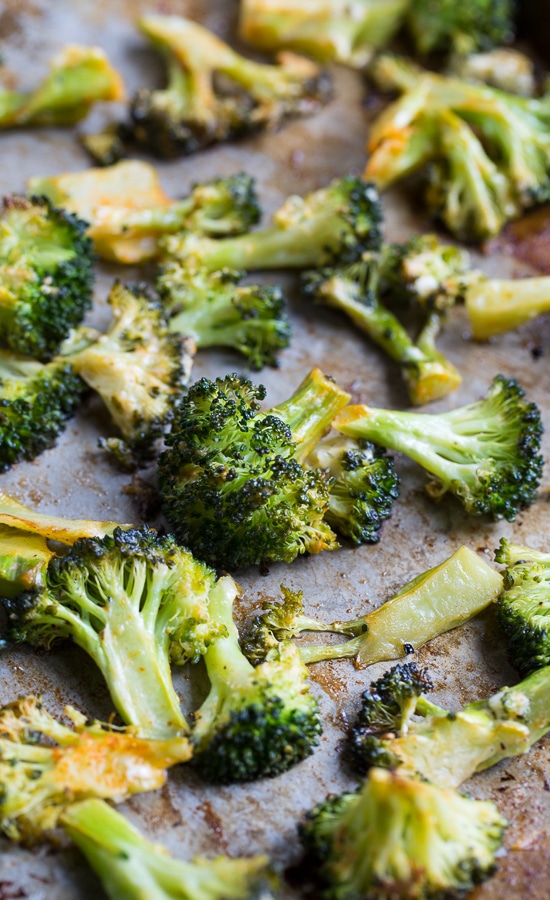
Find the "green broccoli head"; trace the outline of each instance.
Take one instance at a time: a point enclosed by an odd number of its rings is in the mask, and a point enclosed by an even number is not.
[[[415,236],[405,243],[388,245],[384,249],[381,265],[380,280],[380,294],[389,300],[408,307],[416,307],[426,312],[436,311],[444,313],[458,301],[463,300],[467,282],[467,271],[469,267],[469,254],[463,249],[450,245],[442,244],[434,234]]]
[[[515,0],[467,0],[461,3],[456,3],[451,0],[417,0],[409,6],[406,22],[407,28],[417,53],[424,55],[435,53],[447,54],[453,52],[464,56],[478,50],[486,50],[512,40],[515,32],[514,14],[515,10]]]
[[[550,554],[535,551],[523,546],[512,544],[503,538],[495,555],[495,560],[507,566],[504,576],[504,590],[498,599],[497,612],[498,623],[508,640],[508,653],[511,663],[524,675],[550,664]]]
[[[195,183],[187,200],[190,209],[185,220],[185,226],[189,231],[198,232],[217,237],[247,233],[260,219],[261,211],[253,177],[243,172],[232,175],[214,178],[208,181]]]
[[[258,370],[267,365],[278,366],[278,353],[289,344],[290,336],[290,325],[285,312],[285,302],[280,288],[257,285],[243,286],[239,283],[244,274],[226,270],[211,273],[186,267],[173,260],[163,267],[157,280],[157,287],[167,313],[173,313],[168,325],[170,331],[191,337],[199,349],[214,346],[226,346],[244,354],[251,369]]]
[[[0,211],[0,341],[16,353],[46,361],[54,355],[73,327],[79,324],[92,301],[93,271],[94,258],[91,241],[85,234],[87,224],[68,212],[55,206],[45,197],[27,198],[16,194],[3,199]]]
[[[373,683],[362,695],[362,706],[359,720],[362,727],[375,731],[394,730],[399,729],[402,733],[406,733],[408,720],[411,714],[415,712],[419,696],[425,692],[433,690],[433,683],[427,669],[419,669],[416,663],[405,663],[394,667]]]
[[[131,108],[133,139],[163,159],[195,152],[207,146],[236,138],[267,127],[273,127],[290,117],[310,114],[320,108],[331,96],[329,77],[309,60],[289,54],[281,55],[277,65],[268,65],[247,60],[198,23],[175,16],[149,15],[138,20],[139,27],[165,59],[168,71],[168,86],[162,90],[141,89],[134,98]]]
[[[216,566],[228,569],[274,561],[290,561],[303,552],[315,553],[337,547],[334,534],[324,519],[329,501],[331,478],[325,471],[313,471],[302,465],[302,460],[328,427],[337,409],[341,409],[349,396],[318,370],[314,370],[286,403],[266,413],[261,412],[260,402],[265,396],[266,389],[234,374],[213,382],[203,378],[191,387],[179,406],[159,462],[159,488],[164,512],[178,539],[198,557]]]
[[[309,813],[300,830],[302,843],[319,868],[324,898],[369,897],[438,900],[443,897],[461,897],[493,873],[496,865],[496,853],[501,847],[506,823],[492,802],[471,799],[454,791],[383,769],[373,768],[363,786],[355,793],[344,794],[321,803]]]

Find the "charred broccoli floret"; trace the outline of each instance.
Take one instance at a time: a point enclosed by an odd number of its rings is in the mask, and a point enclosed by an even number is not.
[[[180,260],[187,265],[214,271],[224,269],[248,270],[290,268],[304,268],[338,264],[345,265],[359,260],[365,252],[378,249],[381,244],[381,206],[377,191],[372,185],[359,178],[349,176],[332,181],[327,187],[304,196],[290,196],[275,214],[271,227],[239,237],[220,240],[210,240],[194,234],[168,237],[163,241],[166,254]]]
[[[434,685],[427,669],[419,669],[416,663],[405,663],[394,667],[376,681],[362,694],[361,727],[374,732],[388,731],[399,728],[402,734],[406,734],[409,718],[416,711],[421,694],[433,690]]]
[[[73,804],[64,811],[60,823],[85,856],[102,883],[107,895],[113,900],[138,900],[146,894],[159,900],[272,900],[279,896],[277,879],[270,870],[267,857],[233,858],[219,856],[213,859],[195,858],[191,863],[172,858],[161,845],[152,843],[141,835],[124,817],[102,801],[93,799]]]
[[[124,99],[124,87],[120,77],[100,48],[69,45],[52,60],[50,73],[34,91],[27,93],[5,90],[0,91],[0,128],[9,128],[23,126],[69,126],[78,122],[87,115],[93,104],[98,101],[118,101]]]
[[[0,209],[0,341],[15,352],[46,361],[54,355],[73,327],[79,324],[92,301],[93,269],[92,243],[85,235],[87,224],[64,210],[56,207],[45,197],[27,198],[13,194],[3,199]]]
[[[67,804],[90,797],[106,798],[119,802],[135,793],[157,789],[166,782],[166,768],[190,759],[192,750],[189,740],[180,737],[163,740],[148,740],[137,737],[132,729],[117,728],[88,719],[71,707],[64,709],[71,725],[65,725],[47,712],[38,698],[28,696],[0,709],[0,830],[12,839],[32,838],[53,827]]]
[[[209,616],[209,596],[215,581],[214,572],[195,560],[188,551],[179,548],[171,536],[161,537],[148,528],[124,530],[117,528],[111,536],[78,540],[65,556],[53,556],[44,578],[44,586],[3,601],[7,624],[4,636],[9,641],[24,642],[47,649],[55,640],[70,638],[90,655],[102,672],[115,706],[125,722],[138,727],[140,735],[148,737],[171,737],[185,731],[187,727],[171,678],[170,662],[181,664],[199,659],[210,643],[224,633],[224,626]]]
[[[320,108],[331,96],[329,77],[309,60],[289,54],[281,54],[277,65],[267,65],[246,59],[198,23],[176,16],[149,15],[141,18],[137,25],[165,59],[168,71],[168,86],[163,90],[140,89],[132,102],[131,109],[133,139],[160,157],[169,158],[192,153],[212,144],[236,138],[266,127],[274,127],[289,117],[310,114]]]
[[[446,54],[452,52],[465,56],[477,50],[484,50],[512,41],[515,31],[514,18],[515,0],[465,0],[459,4],[451,0],[414,0],[408,7],[406,22],[407,29],[417,53],[424,55],[439,53]]]
[[[239,284],[244,273],[226,270],[211,273],[188,268],[173,260],[163,267],[157,280],[157,287],[166,310],[171,317],[168,323],[169,330],[192,338],[198,349],[216,346],[224,346],[237,350],[246,357],[250,368],[258,371],[266,365],[278,366],[278,353],[290,343],[290,324],[286,315],[284,298],[280,288],[257,285],[243,286]]]
[[[290,0],[243,0],[240,6],[240,36],[251,44],[264,50],[275,50],[286,48],[302,53],[324,62],[337,62],[359,68],[367,64],[375,50],[385,46],[401,25],[409,0],[361,0],[351,3],[347,0],[309,0],[308,4],[294,2]]]
[[[431,498],[438,499],[448,492],[455,495],[469,515],[491,514],[494,519],[504,518],[512,522],[519,511],[534,502],[538,485],[542,474],[543,458],[538,452],[543,429],[539,410],[535,403],[526,402],[524,391],[515,379],[500,375],[495,377],[485,399],[447,412],[432,415],[370,408],[366,406],[351,406],[337,415],[333,424],[336,429],[352,437],[366,439],[409,456],[433,476],[426,489]]]
[[[382,297],[403,306],[415,308],[427,313],[435,312],[444,313],[456,303],[464,299],[466,288],[471,276],[469,272],[470,262],[469,255],[464,249],[441,243],[434,234],[427,234],[414,237],[404,243],[387,245],[384,249],[380,266],[380,292]]]
[[[352,733],[353,755],[358,768],[362,771],[379,766],[399,769],[409,775],[420,776],[444,787],[457,787],[475,773],[494,765],[501,760],[523,754],[550,729],[550,666],[538,670],[515,686],[503,688],[490,698],[470,703],[457,712],[446,710],[432,703],[421,693],[422,684],[415,685],[410,694],[410,702],[402,707],[402,690],[400,673],[393,670],[373,686],[376,694],[381,683],[384,687],[386,707],[394,697],[394,715],[388,725],[376,716],[377,704],[370,691],[365,694],[363,711]]]
[[[170,431],[165,440],[167,448],[159,459],[159,489],[164,512],[178,539],[198,557],[217,567],[231,569],[274,561],[290,562],[301,553],[314,553],[338,547],[335,536],[325,519],[332,480],[327,471],[307,469],[303,462],[329,427],[334,414],[347,403],[350,396],[315,368],[287,401],[266,412],[261,411],[260,402],[265,396],[265,388],[234,374],[213,382],[203,378],[191,387],[179,405]]]
[[[204,658],[211,687],[208,696],[196,713],[192,736],[195,763],[208,780],[220,783],[239,782],[278,775],[311,754],[318,743],[321,726],[316,702],[308,689],[308,672],[293,644],[282,642],[272,649],[264,661],[254,668],[239,648],[239,636],[233,621],[232,608],[236,592],[236,585],[230,578],[221,579],[210,595],[210,609],[213,620],[226,632],[207,648]]]
[[[454,791],[396,773],[374,767],[358,792],[329,797],[310,812],[300,830],[301,842],[319,869],[323,898],[376,897],[385,900],[398,897],[402,900],[453,898],[462,897],[492,874],[496,865],[496,853],[501,847],[506,822],[492,802],[471,799]]]
[[[542,314],[550,311],[550,277],[535,277],[510,280],[493,279],[484,277],[479,272],[479,277],[468,286],[465,296],[465,303],[472,329],[472,337],[477,340],[484,340],[508,330],[517,328]]]
[[[30,179],[28,185],[32,192],[46,195],[56,204],[64,207],[90,223],[88,231],[98,253],[107,259],[130,264],[140,263],[159,255],[159,238],[164,235],[187,230],[216,237],[240,234],[249,230],[259,219],[260,211],[253,178],[243,173],[214,179],[194,185],[188,195],[181,200],[174,200],[168,197],[161,187],[156,170],[145,162],[132,160],[121,162],[106,169],[93,168],[52,177],[37,176]]]
[[[497,609],[498,622],[508,641],[508,654],[511,662],[521,673],[525,675],[541,667],[550,665],[550,554],[536,551],[527,547],[510,543],[505,539],[501,539],[500,546],[495,554],[496,561],[507,566],[504,576],[504,590],[499,598]]]

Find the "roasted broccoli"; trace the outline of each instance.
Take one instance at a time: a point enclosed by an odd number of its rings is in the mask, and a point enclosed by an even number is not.
[[[508,47],[497,47],[489,51],[471,54],[467,56],[451,56],[446,72],[463,80],[479,82],[501,90],[527,97],[535,96],[537,85],[534,62],[530,57],[514,48]]]
[[[117,527],[112,536],[79,539],[65,556],[53,556],[44,577],[44,585],[2,601],[7,623],[4,636],[7,641],[24,642],[47,649],[57,640],[70,638],[91,656],[102,672],[115,706],[125,722],[138,727],[141,736],[160,738],[175,736],[188,729],[171,679],[170,662],[181,664],[201,657],[211,642],[225,633],[224,626],[210,618],[208,609],[209,597],[215,582],[214,572],[192,558],[189,552],[178,547],[172,536],[161,537],[148,528],[123,530]]]
[[[484,340],[508,330],[517,328],[544,313],[550,311],[550,277],[536,277],[507,280],[491,279],[480,275],[480,277],[468,285],[465,296],[466,307],[472,329],[472,337],[477,340]]]
[[[299,268],[351,263],[359,260],[364,252],[379,249],[381,242],[381,206],[376,188],[359,178],[349,176],[332,181],[329,185],[306,196],[290,196],[275,214],[271,227],[238,237],[221,240],[211,240],[195,234],[167,237],[163,242],[166,255],[180,260],[187,265],[214,271],[226,268],[240,270]]]
[[[381,661],[398,658],[417,649],[429,640],[465,622],[495,601],[502,589],[502,577],[469,548],[463,546],[445,561],[421,574],[403,586],[393,597],[365,616],[345,622],[322,623],[305,614],[302,594],[283,589],[283,603],[264,603],[264,613],[253,620],[243,644],[248,657],[254,661],[261,660],[281,640],[288,641],[304,631],[341,633],[352,637],[342,644],[300,646],[300,658],[306,663],[346,657],[354,659],[359,668]]]
[[[362,771],[378,766],[396,768],[408,775],[422,777],[444,787],[457,787],[475,773],[494,765],[501,760],[523,754],[550,729],[550,667],[539,669],[514,687],[505,687],[488,699],[470,703],[457,712],[446,710],[429,701],[422,693],[422,681],[416,677],[412,681],[407,701],[403,703],[403,671],[398,666],[373,685],[363,698],[363,710],[352,733],[353,755],[358,768]],[[429,676],[423,675],[430,690]]]
[[[216,237],[240,234],[249,230],[259,219],[260,211],[253,178],[243,173],[195,184],[188,196],[181,200],[173,200],[166,195],[161,186],[155,169],[147,163],[134,160],[121,162],[106,169],[95,168],[51,177],[34,176],[28,183],[30,191],[48,196],[53,203],[67,208],[91,224],[88,231],[98,253],[107,259],[130,264],[140,263],[159,255],[158,241],[163,235],[188,230]]]
[[[428,313],[437,312],[443,314],[464,298],[467,287],[471,278],[469,255],[464,249],[441,243],[434,234],[418,235],[404,242],[384,246],[380,266],[380,295],[387,301]]]
[[[133,729],[118,728],[88,719],[71,707],[64,709],[71,726],[63,724],[47,712],[39,698],[28,696],[0,709],[0,830],[12,839],[30,839],[55,826],[66,805],[90,797],[106,798],[119,802],[135,793],[157,789],[165,783],[167,767],[189,760],[192,750],[190,742],[181,737],[164,740],[147,740],[136,736]]]
[[[112,534],[116,528],[128,529],[132,526],[110,521],[70,519],[48,514],[40,513],[27,507],[5,492],[0,490],[0,525],[7,526],[12,529],[33,534],[62,543],[69,545],[84,537],[101,537],[107,534]]]
[[[359,791],[330,797],[310,812],[300,830],[301,840],[320,878],[322,898],[370,898],[410,900],[436,900],[462,897],[492,874],[496,865],[496,854],[501,846],[506,823],[492,802],[471,799],[454,791],[383,769],[373,768]]]
[[[159,461],[159,489],[164,512],[179,541],[190,548],[197,557],[217,567],[231,569],[274,561],[290,562],[303,552],[315,553],[338,546],[333,532],[325,520],[332,478],[326,471],[311,469],[302,464],[330,425],[332,418],[349,400],[349,395],[318,369],[314,369],[287,401],[266,412],[261,411],[259,402],[265,398],[265,388],[234,374],[213,382],[203,378],[192,386],[179,405]]]
[[[0,209],[0,341],[16,353],[47,361],[54,355],[73,327],[79,324],[92,302],[93,264],[92,243],[85,235],[87,224],[60,208],[55,207],[44,197],[25,198],[19,195],[12,195],[3,199]]]
[[[514,15],[515,9],[515,0],[467,0],[457,3],[452,0],[415,0],[408,5],[406,20],[406,27],[417,53],[424,55],[435,53],[446,54],[452,52],[465,56],[477,50],[487,50],[495,46],[509,42],[513,39],[515,31]]]
[[[194,745],[194,763],[208,780],[223,784],[276,776],[311,754],[318,743],[321,727],[316,701],[308,690],[308,669],[300,660],[297,648],[290,642],[282,642],[271,649],[265,660],[255,667],[244,656],[239,646],[239,636],[233,621],[232,609],[236,591],[235,583],[227,577],[220,580],[210,595],[209,606],[212,618],[225,632],[206,649],[204,659],[211,687],[208,696],[196,713],[191,737]]]
[[[263,128],[276,126],[289,117],[312,114],[331,98],[331,85],[327,74],[311,61],[291,54],[281,54],[277,65],[267,65],[246,59],[198,23],[176,16],[149,15],[139,19],[138,26],[165,59],[168,71],[168,85],[164,90],[140,89],[131,104],[132,134],[134,141],[164,159],[195,152],[207,146],[242,136]]]
[[[123,443],[118,439],[106,442],[107,450],[111,445],[119,458],[124,459],[124,446],[137,461],[153,454],[155,441],[162,436],[190,375],[193,360],[194,346],[178,334],[170,333],[159,301],[153,297],[144,284],[125,286],[116,281],[107,299],[113,313],[113,319],[105,335],[88,329],[84,334],[83,348],[78,347],[80,334],[63,347],[64,357],[84,382],[101,396],[114,423],[121,432]]]
[[[385,46],[401,25],[410,0],[362,0],[352,3],[347,0],[310,0],[306,3],[297,3],[292,0],[243,0],[240,6],[240,36],[251,44],[264,50],[275,50],[286,48],[302,53],[324,62],[337,62],[360,68],[367,64],[375,50]]]
[[[94,103],[100,101],[118,101],[124,99],[124,87],[119,74],[109,63],[101,48],[69,45],[52,60],[50,73],[34,91],[28,93],[6,90],[0,90],[0,129],[24,126],[71,126],[86,116]]]
[[[496,561],[507,566],[504,576],[504,589],[498,601],[497,612],[498,622],[508,641],[508,654],[512,665],[525,675],[541,667],[550,665],[550,554],[536,551],[527,547],[510,543],[505,539],[501,539],[500,546],[495,554]]]
[[[122,815],[100,800],[93,799],[69,805],[61,816],[60,824],[84,854],[102,883],[107,895],[114,900],[139,900],[145,896],[159,900],[274,900],[278,895],[278,881],[271,871],[266,857],[234,858],[219,856],[213,859],[196,858],[191,863],[172,858],[160,844],[154,844],[142,836]]]
[[[223,346],[237,350],[245,356],[251,369],[258,370],[266,365],[278,366],[278,353],[290,343],[290,324],[286,315],[284,298],[280,288],[256,285],[244,286],[239,284],[244,273],[225,270],[210,273],[189,268],[173,260],[167,263],[160,272],[156,285],[167,313],[172,316],[168,323],[169,330],[191,337],[198,349],[215,346]]]
[[[455,495],[469,515],[491,514],[494,519],[504,518],[512,522],[519,511],[534,502],[538,485],[542,474],[543,458],[538,452],[543,429],[539,410],[535,403],[527,402],[524,392],[516,380],[499,375],[494,378],[486,397],[480,401],[446,412],[432,415],[370,408],[366,406],[350,406],[337,415],[333,424],[336,429],[352,437],[365,439],[402,453],[414,460],[433,476],[425,489],[434,500],[449,492]]]
[[[54,553],[49,547],[46,537],[33,534],[0,524],[0,597],[13,597],[21,592],[43,584],[43,577],[48,564]]]

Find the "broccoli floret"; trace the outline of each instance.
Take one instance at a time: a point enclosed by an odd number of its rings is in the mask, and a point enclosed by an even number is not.
[[[267,65],[246,59],[198,23],[176,16],[150,15],[139,19],[138,26],[164,58],[168,68],[168,87],[163,90],[140,89],[131,104],[132,134],[135,141],[163,159],[196,152],[206,146],[236,138],[267,127],[274,127],[289,117],[312,114],[331,98],[331,85],[327,74],[311,61],[291,54],[281,54],[277,65]]]
[[[498,622],[508,641],[508,654],[512,665],[525,675],[541,667],[550,665],[550,554],[536,551],[524,546],[509,543],[506,539],[501,539],[500,546],[495,555],[496,561],[507,566],[504,576],[504,590],[498,601],[497,610]]]
[[[198,558],[218,567],[230,569],[275,561],[290,562],[301,553],[314,553],[338,547],[335,536],[325,519],[332,480],[327,471],[307,469],[303,462],[329,427],[332,418],[348,401],[349,395],[316,368],[304,380],[290,399],[267,412],[260,412],[260,402],[265,396],[265,388],[234,374],[213,382],[203,378],[191,387],[179,405],[170,431],[165,440],[167,448],[159,460],[159,489],[164,512],[179,541],[190,548]]]
[[[87,385],[101,396],[114,422],[131,452],[139,460],[153,455],[155,442],[163,433],[190,375],[194,347],[180,335],[169,331],[160,302],[152,296],[145,285],[125,286],[116,281],[107,299],[113,313],[113,319],[105,335],[100,333],[82,349],[73,350],[70,344],[63,351],[75,371]]]
[[[124,129],[117,123],[109,123],[102,131],[94,133],[80,134],[79,139],[80,143],[88,153],[95,165],[100,166],[111,166],[127,157],[127,152],[124,140]]]
[[[304,631],[322,631],[350,635],[351,639],[342,644],[300,646],[300,658],[306,663],[339,658],[354,658],[357,667],[364,667],[385,660],[394,659],[416,650],[429,640],[465,622],[495,601],[502,589],[502,577],[469,548],[463,546],[445,561],[418,576],[403,586],[395,595],[375,610],[357,619],[324,624],[304,614],[302,594],[283,589],[283,604],[268,603],[264,607],[264,614],[253,621],[251,628],[243,644],[250,659],[257,662],[274,646],[274,641],[289,640]]]
[[[95,102],[124,100],[124,88],[120,75],[109,63],[101,48],[69,45],[52,60],[50,73],[36,89],[29,93],[0,90],[0,129],[23,126],[72,126],[86,116]]]
[[[479,272],[479,277],[468,285],[465,296],[465,303],[472,330],[472,337],[477,340],[485,340],[509,330],[517,328],[542,314],[550,311],[550,277],[536,277],[507,280],[492,279],[484,277]]]
[[[440,243],[433,233],[414,237],[403,243],[384,246],[380,267],[380,293],[383,298],[406,307],[416,308],[428,313],[434,312],[445,313],[464,297],[471,275],[469,271],[470,263],[469,255],[464,249]]]
[[[488,85],[507,92],[527,97],[534,96],[536,89],[536,81],[533,60],[516,49],[508,47],[497,47],[490,51],[482,53],[474,53],[467,56],[455,56],[451,58],[447,73],[465,81],[473,81]]]
[[[0,341],[17,353],[46,361],[54,355],[73,327],[79,324],[92,303],[93,265],[92,243],[85,235],[87,224],[60,208],[56,208],[47,198],[12,195],[3,199],[0,209]]]
[[[358,792],[330,797],[311,811],[300,829],[301,841],[319,869],[323,898],[366,897],[434,900],[462,897],[494,872],[497,852],[501,846],[506,823],[493,802],[471,799],[454,791],[408,777],[397,772],[374,768]]]
[[[181,664],[199,659],[210,643],[224,633],[223,625],[212,620],[208,612],[209,594],[215,582],[214,572],[192,558],[189,552],[178,547],[171,536],[160,537],[148,528],[124,530],[117,528],[111,536],[78,540],[65,556],[52,558],[44,578],[45,586],[2,601],[7,621],[4,637],[9,641],[24,642],[46,649],[58,639],[70,638],[90,655],[102,672],[115,706],[125,722],[138,727],[141,736],[168,738],[188,729],[171,679],[170,662]]]
[[[259,370],[266,365],[278,366],[278,353],[289,344],[291,329],[285,310],[285,302],[280,288],[255,285],[242,287],[239,283],[244,273],[226,270],[210,273],[199,270],[192,270],[175,261],[166,263],[157,280],[157,287],[167,313],[173,313],[168,324],[169,330],[192,338],[198,349],[216,346],[229,347],[243,353],[251,369]]]
[[[515,0],[464,0],[460,4],[450,0],[415,0],[409,4],[406,20],[407,29],[417,53],[424,55],[435,53],[446,54],[452,52],[463,55],[469,54],[477,50],[486,50],[504,43],[512,42],[515,32],[514,18]]]
[[[378,249],[381,244],[381,206],[377,191],[372,185],[359,178],[349,176],[332,181],[327,187],[304,196],[290,196],[275,214],[271,227],[239,237],[220,240],[210,240],[194,234],[168,237],[163,241],[166,254],[180,260],[189,266],[202,267],[210,271],[225,269],[245,270],[313,267],[337,264],[345,265],[359,260],[364,252]]]
[[[350,439],[341,435],[335,435],[321,441],[306,460],[306,465],[316,469],[327,469],[334,480],[330,488],[329,503],[325,519],[336,532],[357,544],[378,542],[383,521],[391,515],[393,500],[397,497],[399,480],[395,472],[393,462],[381,449],[366,441]]]
[[[239,646],[239,636],[233,621],[232,608],[237,588],[231,578],[224,578],[211,592],[209,601],[212,618],[226,632],[207,648],[204,658],[211,687],[208,696],[196,713],[192,736],[194,747],[194,763],[209,781],[225,784],[275,776],[285,771],[312,753],[319,740],[321,725],[316,701],[309,691],[307,670],[293,644],[283,642],[272,648],[266,659],[255,668],[244,656]]]
[[[427,669],[419,669],[416,663],[406,663],[394,667],[378,680],[372,683],[369,689],[362,694],[361,726],[371,731],[378,732],[400,729],[402,735],[407,733],[409,717],[416,711],[419,698],[424,692],[433,690],[434,686]]]
[[[410,705],[400,716],[398,711],[389,726],[372,716],[373,701],[367,692],[364,708],[352,733],[353,754],[357,767],[362,771],[379,766],[391,768],[427,779],[441,786],[455,788],[474,774],[494,765],[504,759],[523,754],[550,729],[550,666],[535,672],[514,687],[505,687],[488,699],[470,703],[457,712],[451,712],[432,703],[418,691],[411,692]],[[383,679],[390,698],[395,693],[396,708],[401,701],[400,678],[390,671]]]
[[[365,406],[351,406],[337,415],[333,424],[336,429],[352,437],[366,439],[409,456],[434,477],[425,489],[433,499],[439,499],[448,492],[455,495],[469,515],[491,514],[494,519],[504,518],[512,522],[519,511],[534,502],[538,485],[542,474],[543,458],[538,452],[543,429],[537,404],[527,402],[524,391],[515,379],[500,375],[495,377],[486,397],[480,401],[440,414],[424,414],[376,409]]]
[[[31,838],[55,826],[66,805],[90,797],[106,798],[119,802],[135,793],[157,789],[166,783],[166,768],[190,759],[192,750],[189,740],[180,737],[163,740],[148,740],[137,737],[132,729],[117,728],[88,719],[71,707],[64,709],[71,725],[65,725],[47,712],[38,698],[28,695],[0,709],[0,830],[12,839]]]
[[[60,824],[84,854],[101,881],[108,896],[113,900],[138,900],[146,895],[161,900],[274,900],[278,895],[278,881],[271,871],[267,857],[233,858],[219,856],[213,859],[195,858],[191,863],[172,858],[160,844],[154,844],[146,839],[119,813],[100,800],[93,799],[73,804],[64,810]]]
[[[27,507],[5,492],[0,490],[0,525],[67,544],[72,544],[81,537],[100,537],[106,534],[112,534],[117,527],[127,529],[132,526],[110,521],[69,519],[53,515],[40,513]]]
[[[240,36],[251,44],[264,50],[277,50],[284,47],[324,62],[337,62],[359,68],[367,64],[376,49],[385,46],[401,25],[409,0],[360,0],[351,4],[346,0],[311,0],[306,4],[298,4],[292,0],[243,0],[240,6]]]
[[[38,176],[30,179],[28,185],[31,192],[46,195],[54,203],[67,208],[91,224],[88,231],[98,253],[107,259],[130,264],[141,263],[158,255],[160,236],[187,230],[217,237],[244,233],[259,220],[260,211],[253,178],[243,173],[195,184],[189,195],[181,200],[173,200],[166,195],[161,186],[155,168],[144,162],[132,160],[118,163],[106,169],[95,168],[51,177]]]
[[[86,387],[84,383],[78,376],[69,361],[58,357],[47,363],[41,363],[36,360],[14,354],[10,351],[0,349],[0,471],[5,471],[20,460],[31,460],[55,444],[58,437],[63,431],[67,420],[81,404]]]

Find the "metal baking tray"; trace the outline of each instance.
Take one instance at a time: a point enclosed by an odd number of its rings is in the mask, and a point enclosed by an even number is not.
[[[120,808],[136,824],[178,856],[266,853],[292,873],[283,895],[290,900],[305,899],[307,874],[300,870],[296,825],[302,814],[328,794],[353,787],[356,781],[340,762],[340,749],[364,687],[387,668],[386,664],[358,671],[350,661],[316,664],[310,671],[324,720],[324,734],[316,754],[281,777],[236,787],[209,787],[187,766],[172,771],[164,790],[135,797]],[[443,560],[464,543],[491,559],[501,535],[543,550],[550,547],[549,475],[546,471],[537,503],[512,523],[468,519],[451,499],[434,505],[423,493],[424,476],[413,463],[397,458],[402,491],[378,545],[342,549],[285,565],[273,565],[266,576],[252,570],[236,574],[244,591],[238,613],[244,617],[265,599],[279,596],[279,584],[303,590],[307,607],[321,619],[351,618],[376,607],[413,576]],[[266,216],[290,193],[305,193],[344,173],[362,173],[368,117],[364,105],[366,89],[360,74],[341,68],[334,71],[335,99],[314,118],[293,122],[279,131],[158,166],[164,187],[171,196],[183,195],[196,180],[245,170],[256,177]],[[100,44],[124,76],[129,94],[142,84],[161,83],[159,59],[148,50],[132,22],[141,13],[155,11],[193,17],[230,39],[234,38],[238,0],[131,2],[127,0],[19,0],[0,3],[3,76],[23,88],[32,86],[45,71],[49,59],[68,42]],[[158,522],[158,510],[144,510],[134,492],[136,479],[114,469],[97,448],[98,436],[112,433],[99,403],[92,401],[73,419],[55,449],[0,476],[0,488],[41,511],[76,517]],[[355,402],[405,408],[408,400],[396,368],[337,312],[308,305],[299,295],[297,277],[270,275],[264,280],[284,284],[295,330],[290,348],[282,354],[280,368],[252,376],[265,384],[270,406],[289,395],[312,366],[319,365],[354,395]],[[522,759],[506,761],[465,785],[474,796],[494,799],[510,822],[506,840],[508,850],[495,877],[474,893],[476,900],[547,900],[550,895],[550,741],[546,738]],[[455,310],[440,345],[465,376],[461,388],[429,409],[434,412],[479,399],[496,373],[516,376],[550,423],[550,318],[542,319],[487,344],[472,344],[463,310]],[[433,641],[418,652],[418,660],[431,668],[437,685],[436,699],[455,707],[519,679],[509,663],[491,610],[469,624]],[[49,709],[59,714],[67,702],[95,717],[108,717],[112,708],[100,676],[80,649],[65,645],[41,656],[25,647],[3,649],[0,659],[0,703],[27,692],[41,693]],[[26,849],[0,840],[0,899],[89,900],[103,896],[98,882],[75,850],[66,847]],[[24,190],[27,177],[86,168],[88,159],[70,130],[47,129],[0,134],[0,187],[2,194]],[[384,196],[387,240],[401,240],[430,228],[422,211],[397,189]],[[506,242],[498,241],[488,255],[477,254],[474,262],[489,272],[510,277],[535,273],[506,253]],[[95,309],[89,321],[102,325],[110,318],[104,301],[114,276],[136,281],[137,271],[103,264],[98,266]],[[201,352],[193,370],[196,377],[244,370],[241,359],[228,353]],[[174,674],[186,706],[189,691],[185,672]],[[141,470],[137,478],[153,484],[154,469]],[[104,110],[92,114],[99,122]]]

